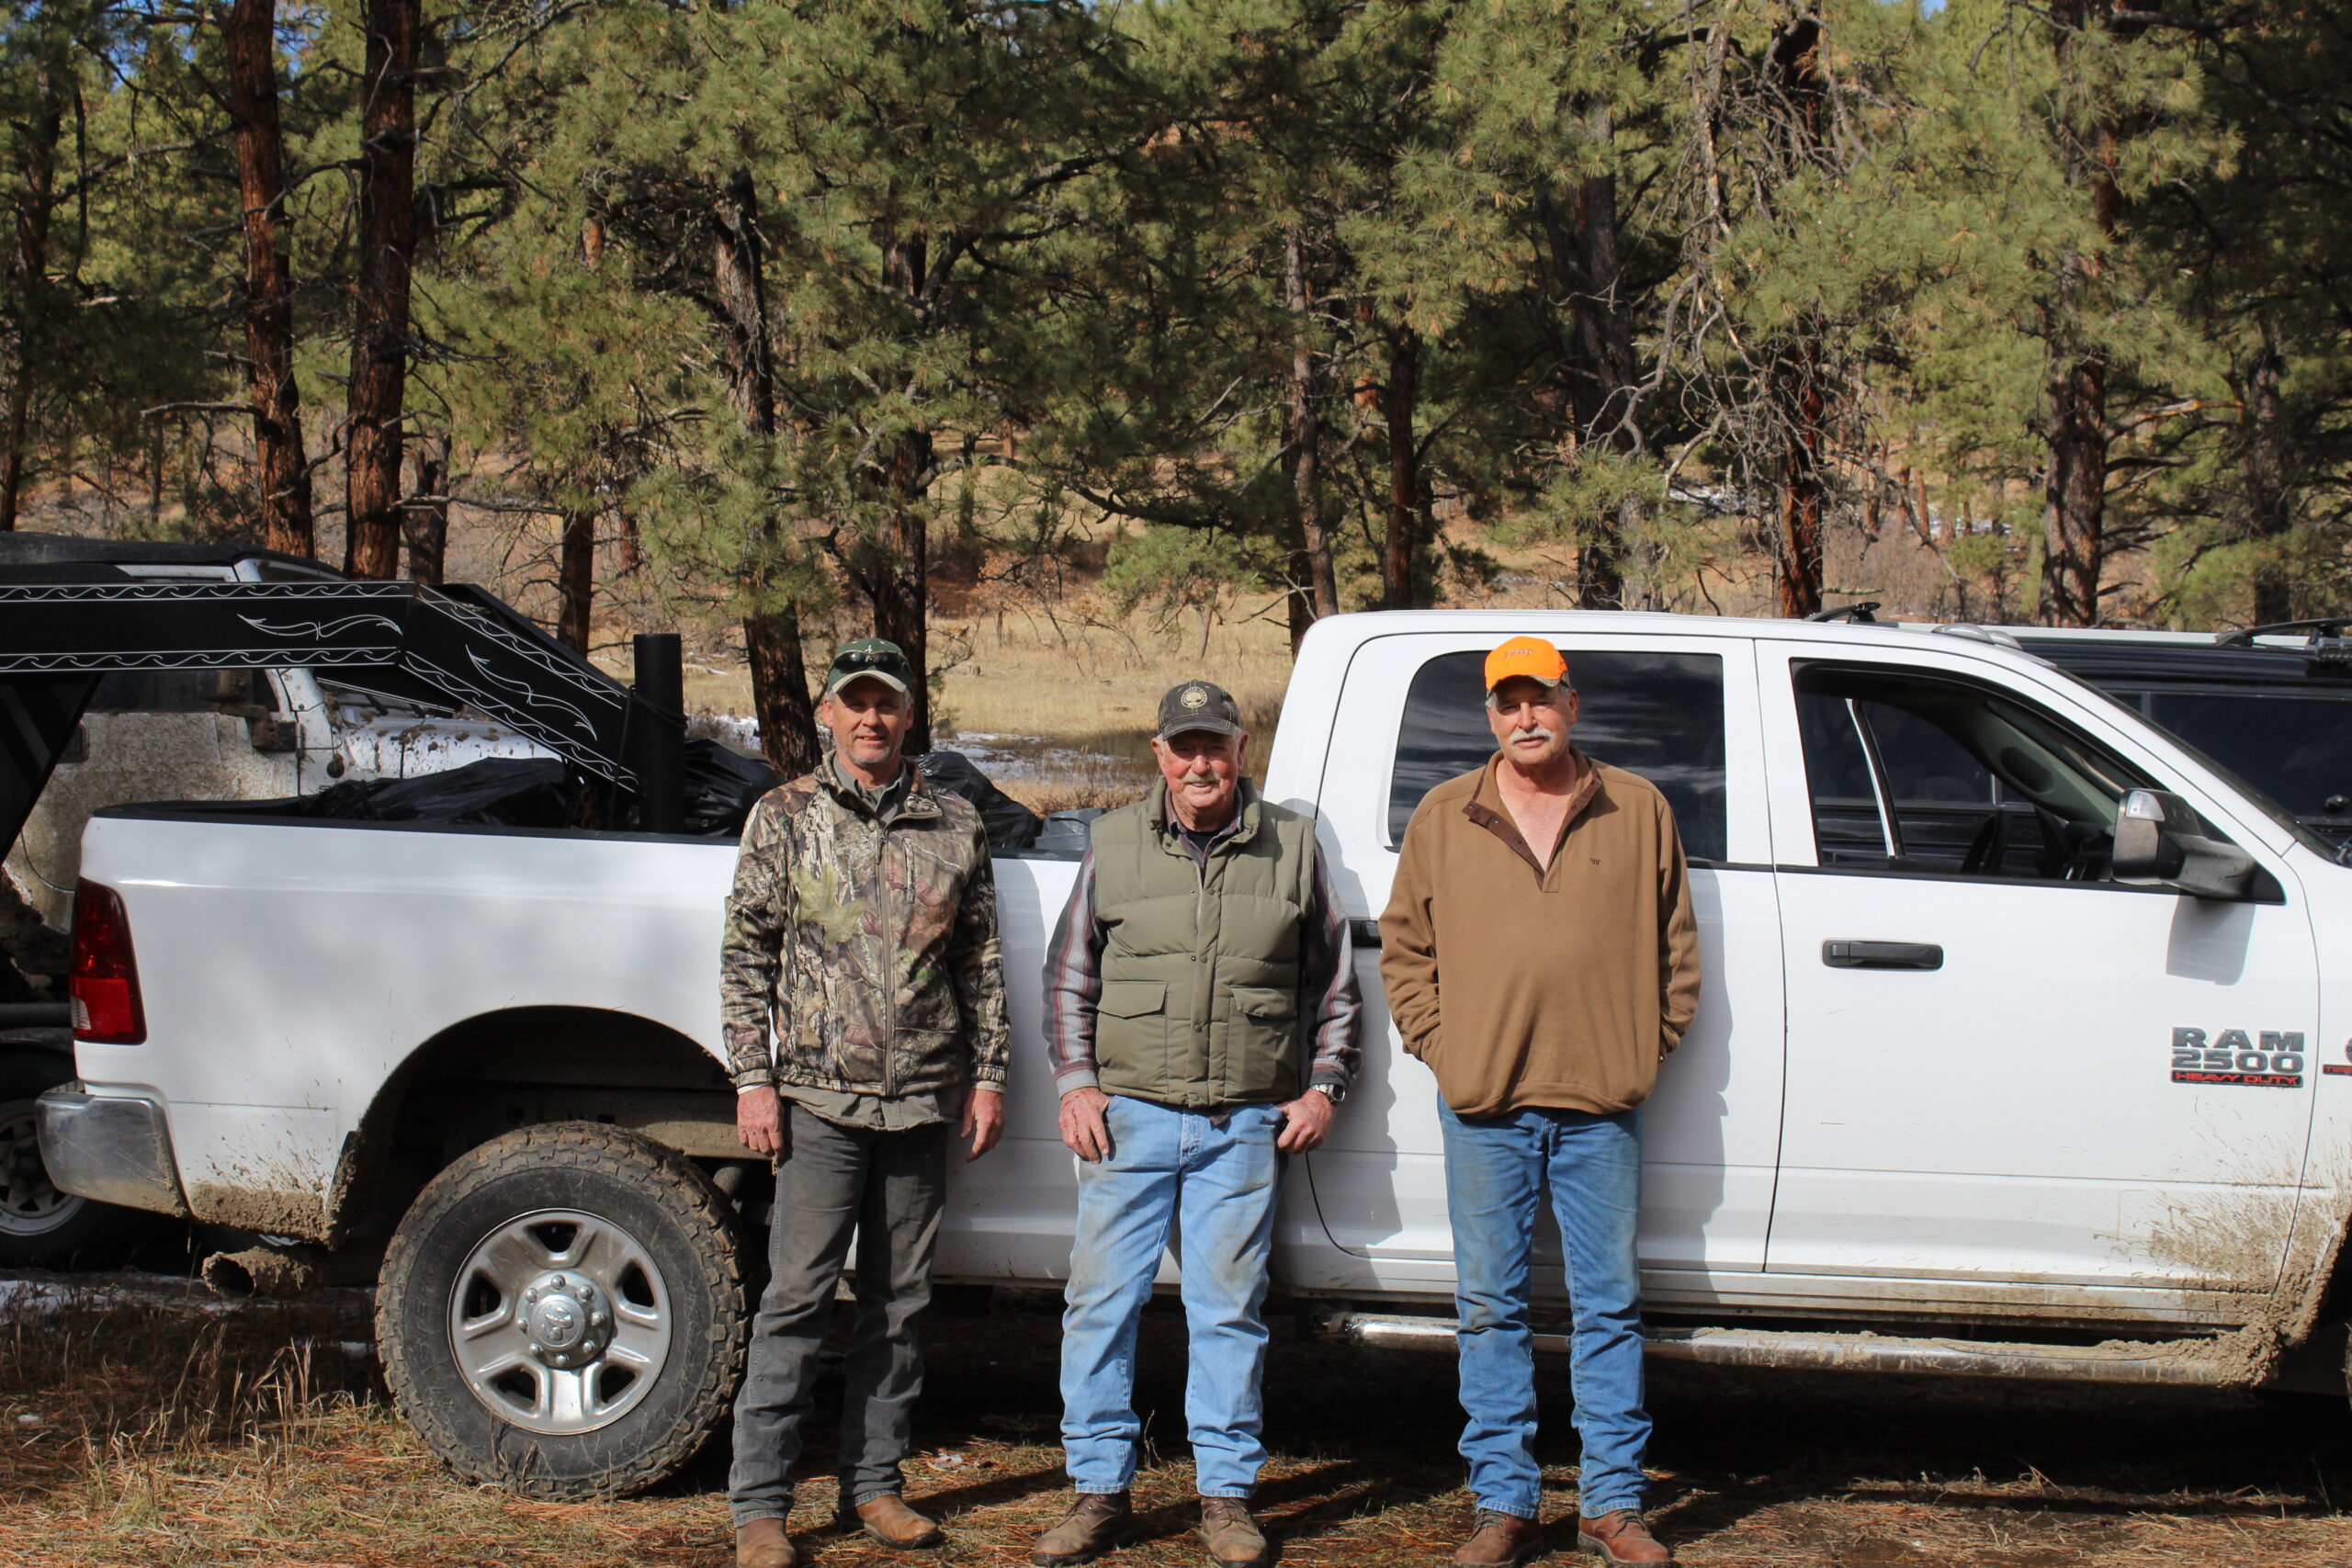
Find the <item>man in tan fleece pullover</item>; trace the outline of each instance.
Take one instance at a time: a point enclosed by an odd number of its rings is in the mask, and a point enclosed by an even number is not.
[[[1487,715],[1499,751],[1485,767],[1432,789],[1411,818],[1382,929],[1382,979],[1407,1051],[1430,1066],[1438,1080],[1457,1271],[1461,1397],[1467,1419],[1461,1443],[1478,1506],[1476,1529],[1453,1561],[1462,1565],[1521,1562],[1542,1546],[1530,1300],[1534,1222],[1547,1188],[1562,1235],[1573,1319],[1572,1386],[1581,1446],[1578,1545],[1614,1564],[1665,1564],[1671,1557],[1642,1522],[1646,1437],[1635,1241],[1641,1157],[1639,1108],[1694,1017],[1701,969],[1683,853],[1668,804],[1646,780],[1587,758],[1569,743],[1579,707],[1564,656],[1547,642],[1518,637],[1487,659]]]

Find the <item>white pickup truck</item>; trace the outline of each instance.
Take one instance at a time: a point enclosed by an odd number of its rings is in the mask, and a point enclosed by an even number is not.
[[[1697,1021],[1648,1107],[1641,1251],[1654,1354],[1719,1362],[2250,1385],[2320,1376],[2340,1393],[2352,1277],[2337,1261],[2352,1202],[2352,874],[2312,830],[2089,685],[1984,634],[1623,614],[1418,613],[1340,616],[1317,625],[1300,653],[1263,782],[1268,796],[1316,813],[1358,937],[1368,1029],[1362,1076],[1324,1149],[1292,1163],[1278,1229],[1276,1283],[1324,1331],[1370,1343],[1451,1345],[1452,1258],[1433,1081],[1397,1044],[1380,1002],[1375,932],[1406,820],[1426,789],[1488,755],[1478,675],[1483,652],[1510,634],[1547,636],[1571,654],[1584,750],[1656,781],[1675,807],[1690,860],[1706,976]],[[198,809],[116,807],[89,825],[75,929],[79,1086],[43,1098],[42,1148],[65,1190],[248,1229],[330,1260],[381,1247],[379,1338],[401,1409],[459,1471],[552,1496],[643,1486],[684,1462],[723,1415],[735,1379],[766,1172],[738,1147],[720,1057],[716,956],[733,843],[650,835],[208,817]],[[956,1175],[938,1262],[944,1282],[1052,1284],[1067,1273],[1076,1189],[1040,1042],[1042,948],[1074,873],[1067,860],[1005,856],[996,863],[1016,1048],[1006,1142]],[[536,1333],[548,1301],[590,1330],[563,1346]]]

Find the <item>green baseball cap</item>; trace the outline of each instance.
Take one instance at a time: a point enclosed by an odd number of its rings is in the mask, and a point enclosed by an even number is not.
[[[1163,741],[1183,732],[1204,732],[1230,735],[1243,730],[1235,699],[1225,690],[1211,682],[1192,680],[1169,690],[1159,704],[1157,737]]]
[[[829,668],[821,695],[828,699],[849,682],[859,678],[872,677],[892,687],[903,694],[910,694],[912,671],[902,648],[890,640],[868,637],[850,640],[838,649]]]

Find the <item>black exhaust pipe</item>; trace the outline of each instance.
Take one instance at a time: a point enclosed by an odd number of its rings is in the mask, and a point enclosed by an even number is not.
[[[673,834],[683,832],[684,797],[683,662],[681,637],[674,633],[639,633],[633,637],[634,691],[639,700],[633,716],[631,760],[639,777],[641,829],[649,832]]]

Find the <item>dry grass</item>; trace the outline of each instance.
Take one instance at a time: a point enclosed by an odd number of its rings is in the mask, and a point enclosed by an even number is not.
[[[1160,695],[1183,680],[1206,677],[1232,691],[1252,732],[1253,771],[1261,773],[1274,739],[1291,662],[1281,603],[1272,595],[1245,602],[1202,635],[1197,626],[1176,633],[1154,627],[1144,615],[1115,619],[1091,592],[1082,592],[1047,615],[1043,606],[1012,606],[957,616],[940,613],[933,620],[933,661],[943,667],[937,743],[974,750],[1005,792],[1039,811],[1121,805],[1138,797],[1153,778],[1148,741]],[[689,713],[749,716],[753,710],[748,671],[725,654],[690,654],[684,678]],[[628,678],[623,659],[599,659],[616,677]]]
[[[933,662],[944,666],[941,706],[944,733],[1015,735],[1063,739],[1127,737],[1147,732],[1160,694],[1181,681],[1203,676],[1228,688],[1252,717],[1269,721],[1278,710],[1290,673],[1289,644],[1277,601],[1241,605],[1242,613],[1212,627],[1204,655],[1197,629],[1170,635],[1156,630],[1140,615],[1118,623],[1102,617],[1057,625],[1019,610],[963,619],[937,613],[932,626]],[[689,657],[684,690],[689,711],[749,715],[752,710],[749,672],[733,659],[701,651]],[[626,654],[618,652],[597,660],[620,678],[627,679]],[[1089,594],[1078,603],[1099,610]]]
[[[455,1483],[413,1441],[362,1361],[330,1347],[364,1332],[364,1303],[351,1299],[210,1319],[165,1304],[103,1303],[0,1322],[0,1564],[151,1567],[234,1562],[274,1568],[465,1568],[493,1564],[719,1568],[730,1560],[718,1450],[653,1495],[602,1505],[537,1505]],[[2245,1398],[1717,1372],[1668,1366],[1654,1378],[1653,1515],[1690,1563],[1724,1568],[2182,1568],[2221,1562],[2319,1568],[2352,1561],[2352,1426],[2340,1402],[2279,1410]],[[1290,1567],[1442,1563],[1465,1523],[1449,1362],[1419,1353],[1365,1353],[1296,1342],[1279,1325],[1267,1375],[1269,1464],[1259,1498]],[[937,1318],[910,1494],[948,1519],[953,1543],[929,1559],[950,1564],[1017,1564],[1067,1501],[1056,1434],[1056,1322],[1049,1302],[1001,1302],[985,1316]],[[1153,1450],[1137,1485],[1149,1522],[1145,1540],[1112,1561],[1136,1568],[1198,1564],[1182,1437],[1182,1320],[1163,1309],[1148,1317],[1137,1395]],[[831,1525],[831,1483],[805,1480],[795,1536],[826,1567],[906,1562]],[[1565,1419],[1544,1435],[1548,1513],[1573,1507],[1575,1443]],[[829,1406],[804,1472],[829,1473]],[[1566,1379],[1546,1368],[1546,1409],[1565,1415]]]
[[[1279,602],[1270,597],[1239,605],[1237,615],[1211,627],[1204,650],[1197,627],[1164,634],[1136,616],[1120,624],[1099,613],[1091,623],[1049,622],[1019,610],[942,626],[933,636],[942,648],[964,656],[946,674],[942,704],[958,733],[1119,737],[1148,734],[1162,694],[1183,680],[1204,678],[1228,688],[1256,725],[1268,725],[1277,713],[1290,675],[1290,650]]]

